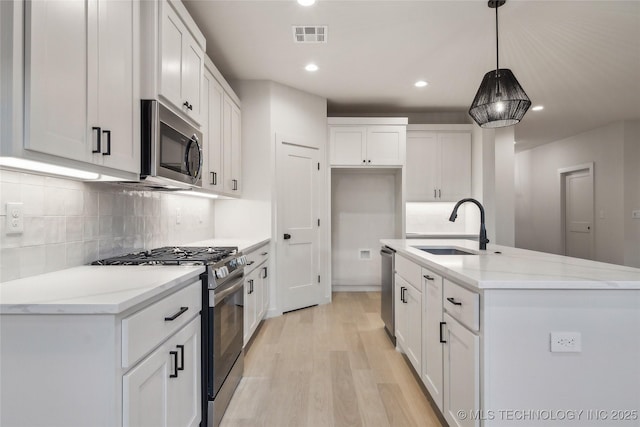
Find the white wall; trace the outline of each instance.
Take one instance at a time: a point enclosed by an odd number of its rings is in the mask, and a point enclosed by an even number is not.
[[[558,169],[594,161],[595,209],[595,260],[640,267],[637,251],[640,244],[640,235],[637,223],[630,219],[633,204],[640,205],[638,170],[640,166],[640,151],[638,147],[640,136],[638,121],[628,122],[617,122],[566,139],[516,153],[516,247],[561,254],[562,248],[560,183]]]
[[[213,200],[167,193],[132,190],[117,184],[86,183],[31,174],[0,170],[0,237],[1,259],[0,282],[87,264],[95,260],[140,250],[146,250],[167,245],[178,245],[214,237],[213,218]],[[24,234],[5,234],[6,202],[22,202],[24,210]],[[181,214],[181,223],[176,225],[176,211],[179,207]]]
[[[495,203],[490,214],[495,215],[495,220],[493,226],[495,229],[495,238],[494,243],[507,246],[514,246],[515,242],[515,210],[514,205],[515,201],[514,154],[514,127],[498,128],[495,133],[495,169],[494,184],[495,188],[494,199]]]
[[[359,171],[349,171],[334,169],[332,173],[331,215],[332,259],[332,284],[335,290],[337,286],[365,286],[369,289],[380,286],[380,239],[392,239],[397,237],[396,217],[397,213],[397,197],[396,190],[400,174],[393,170]],[[360,250],[368,250],[371,255],[370,259],[361,259]]]

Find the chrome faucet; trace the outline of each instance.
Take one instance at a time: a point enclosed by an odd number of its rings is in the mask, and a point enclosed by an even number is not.
[[[480,250],[486,250],[486,244],[489,243],[489,239],[487,237],[485,225],[485,214],[484,209],[481,203],[476,200],[472,198],[466,198],[457,202],[450,216],[449,221],[455,222],[457,215],[457,211],[460,206],[461,205],[466,202],[471,202],[477,205],[480,211],[481,216],[480,220],[479,247]]]

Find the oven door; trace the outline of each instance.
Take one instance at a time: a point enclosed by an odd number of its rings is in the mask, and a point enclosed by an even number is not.
[[[218,287],[215,291],[210,291],[208,341],[211,347],[207,382],[209,399],[214,399],[236,360],[242,351],[243,342],[244,296],[243,288],[244,280],[244,275],[240,274],[230,282]]]

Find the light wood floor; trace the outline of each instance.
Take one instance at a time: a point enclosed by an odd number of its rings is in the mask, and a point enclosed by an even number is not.
[[[222,421],[222,427],[249,426],[281,427],[286,426],[400,426],[441,427],[438,420],[401,354],[396,352],[385,332],[380,317],[380,292],[363,293],[334,293],[332,304],[297,311],[265,321],[245,356],[244,377],[239,385]]]

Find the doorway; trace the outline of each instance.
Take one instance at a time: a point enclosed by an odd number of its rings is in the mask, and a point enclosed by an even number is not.
[[[320,216],[321,208],[320,197],[321,189],[320,150],[316,147],[306,146],[299,142],[277,135],[278,151],[276,163],[277,187],[277,250],[278,292],[282,302],[281,307],[283,312],[289,311],[324,303],[324,294],[320,271]]]
[[[559,169],[560,174],[562,217],[561,216],[564,254],[566,256],[594,260],[595,245],[594,220],[594,163]]]

